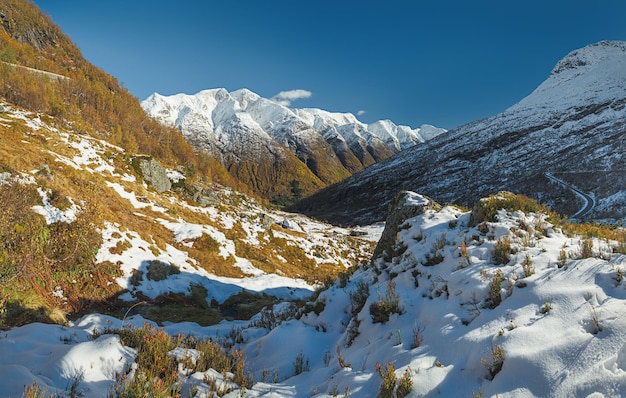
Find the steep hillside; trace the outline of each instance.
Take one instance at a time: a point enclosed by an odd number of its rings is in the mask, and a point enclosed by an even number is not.
[[[352,114],[333,113],[316,109],[291,109],[274,100],[264,98],[246,89],[229,92],[224,89],[204,90],[194,95],[181,94],[170,96],[162,96],[155,93],[141,103],[147,113],[169,126],[176,126],[195,147],[204,150],[221,159],[228,170],[262,196],[282,203],[292,201],[311,194],[328,185],[338,182],[358,171],[403,150],[443,133],[445,130],[426,125],[416,129],[405,126],[398,126],[387,120],[368,125],[361,122]]]
[[[586,218],[621,218],[626,216],[623,204],[626,193],[626,182],[623,164],[626,160],[626,43],[604,41],[572,52],[557,64],[546,81],[527,97],[501,114],[456,128],[421,145],[403,151],[391,158],[376,164],[344,181],[302,201],[292,209],[323,219],[350,225],[384,219],[387,202],[401,189],[417,190],[441,202],[451,202],[469,205],[480,197],[499,190],[509,190],[526,194],[548,204],[557,211],[571,215],[577,213],[588,201],[580,192],[595,200],[593,208],[585,214]]]
[[[130,153],[120,147],[64,127],[60,127],[57,119],[47,115],[30,112],[6,103],[0,103],[0,298],[0,327],[38,321],[64,322],[64,317],[95,310],[115,313],[136,303],[143,303],[139,309],[145,316],[159,321],[193,319],[202,323],[214,323],[225,317],[250,317],[260,301],[264,306],[278,298],[298,299],[310,295],[315,286],[368,259],[376,237],[351,236],[352,231],[333,227],[301,216],[268,209],[253,199],[219,184],[189,180],[184,167],[177,169],[165,168],[152,157]],[[237,298],[222,306],[230,297],[242,294],[246,290],[248,310],[238,309]],[[176,302],[182,307],[166,316]]]
[[[0,84],[0,96],[8,102],[30,110],[54,116],[56,124],[108,141],[131,152],[148,154],[172,165],[182,165],[189,171],[242,190],[244,186],[226,172],[220,162],[196,151],[176,129],[165,127],[145,115],[138,101],[110,75],[86,61],[79,50],[61,30],[29,0],[0,0]]]
[[[134,302],[142,302],[156,320],[172,303],[182,302],[192,310],[178,312],[174,317],[202,314],[204,323],[216,322],[223,317],[251,316],[249,308],[243,316],[230,304],[220,308],[224,301],[248,288],[257,292],[248,299],[250,307],[274,301],[276,295],[292,294],[294,298],[310,294],[315,285],[368,258],[373,243],[350,235],[351,231],[338,229],[294,215],[272,211],[244,194],[247,188],[229,175],[219,161],[193,148],[176,128],[167,127],[145,115],[139,103],[109,75],[85,61],[74,44],[29,1],[0,1],[0,96],[0,183],[0,326],[4,328],[36,320],[62,322],[67,317],[95,308],[114,313]],[[186,287],[172,292],[166,276],[187,280]],[[252,164],[247,172],[256,173],[255,167],[269,167]],[[207,308],[213,298],[216,308]]]

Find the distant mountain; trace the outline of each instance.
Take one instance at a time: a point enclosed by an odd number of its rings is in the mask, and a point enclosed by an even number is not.
[[[418,191],[444,203],[457,203],[469,205],[482,196],[501,190],[523,193],[547,204],[561,213],[573,215],[590,200],[585,218],[620,218],[626,216],[626,166],[626,42],[603,41],[572,52],[558,62],[547,79],[530,95],[500,114],[456,128],[419,146],[412,147],[300,202],[294,209],[316,217],[344,224],[358,224],[384,219],[387,203],[401,189]]]
[[[202,91],[194,95],[179,94],[171,96],[163,96],[155,93],[142,102],[142,106],[147,113],[168,125],[178,127],[193,145],[219,157],[230,172],[260,194],[271,199],[297,197],[310,194],[325,186],[343,180],[352,174],[407,148],[423,142],[446,131],[429,125],[416,129],[405,126],[399,126],[388,120],[379,121],[370,125],[360,122],[353,114],[328,112],[318,109],[291,109],[273,100],[264,98],[246,89],[230,92],[221,88]]]

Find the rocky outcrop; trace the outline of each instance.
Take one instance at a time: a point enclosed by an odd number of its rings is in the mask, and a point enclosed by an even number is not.
[[[385,228],[377,245],[372,258],[376,258],[383,256],[389,260],[394,257],[397,250],[396,244],[397,240],[397,234],[401,229],[405,221],[424,213],[427,209],[437,211],[441,209],[440,205],[428,197],[408,191],[400,191],[391,201],[388,208],[388,213]]]
[[[153,159],[139,159],[138,163],[143,179],[147,182],[159,193],[161,193],[170,190],[172,186],[165,169],[159,162]]]

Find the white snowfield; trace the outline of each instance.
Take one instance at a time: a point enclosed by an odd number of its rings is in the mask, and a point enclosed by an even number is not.
[[[548,223],[544,214],[499,211],[497,221],[481,227],[468,227],[470,213],[448,206],[437,212],[430,211],[409,220],[398,234],[398,245],[407,249],[388,263],[381,259],[358,269],[343,285],[338,281],[316,299],[325,304],[318,316],[314,312],[286,321],[270,330],[242,321],[203,327],[190,323],[166,325],[165,330],[173,334],[180,332],[214,338],[228,334],[234,327],[241,327],[244,341],[236,346],[243,349],[256,382],[250,389],[230,391],[227,397],[324,397],[340,395],[347,391],[350,397],[371,397],[379,394],[382,378],[376,371],[377,362],[385,368],[391,363],[399,380],[406,372],[412,381],[410,397],[518,397],[620,397],[626,395],[626,281],[622,279],[626,256],[612,252],[615,242],[593,239],[592,257],[581,259],[581,237],[568,237]],[[33,380],[61,394],[78,374],[83,375],[77,388],[86,396],[104,396],[117,371],[134,362],[134,350],[121,346],[116,335],[103,335],[92,341],[89,336],[95,330],[127,324],[140,325],[145,321],[136,315],[124,321],[92,313],[67,327],[33,324],[0,333],[0,381],[3,396],[18,396]],[[374,323],[369,307],[390,294],[390,287],[397,297],[401,313],[391,313],[387,323]],[[508,238],[513,253],[505,264],[494,264],[494,247]],[[360,310],[354,308],[352,298],[359,287],[368,286],[369,295]],[[199,380],[180,372],[180,382],[188,388]],[[166,283],[187,288],[188,282],[171,276]],[[308,365],[297,375],[294,365],[299,355]],[[495,295],[502,301],[498,306],[488,305]],[[496,275],[501,275],[501,285],[493,288]],[[197,397],[207,397],[206,389],[199,389]],[[427,200],[413,195],[416,205]],[[501,370],[495,371],[497,359],[502,359]]]

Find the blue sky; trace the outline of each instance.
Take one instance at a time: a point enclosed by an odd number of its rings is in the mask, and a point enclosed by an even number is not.
[[[294,100],[291,107],[315,107],[338,112],[364,112],[359,118],[366,123],[385,118],[414,127],[426,123],[449,128],[501,112],[533,91],[548,75],[555,63],[570,51],[601,40],[626,40],[626,0],[530,0],[524,1],[482,0],[389,0],[385,1],[293,0],[188,1],[134,0],[87,1],[83,0],[34,0],[74,41],[88,60],[114,76],[138,98],[143,99],[153,92],[169,95],[182,92],[193,94],[203,89],[223,87],[231,91],[245,87],[269,99],[281,91],[302,90],[311,93],[310,97]]]

